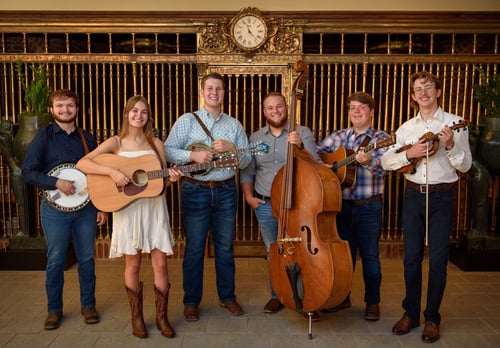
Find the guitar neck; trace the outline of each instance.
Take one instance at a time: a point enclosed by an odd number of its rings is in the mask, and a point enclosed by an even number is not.
[[[355,162],[356,153],[353,153],[353,154],[338,162],[334,164],[333,169],[337,169]],[[374,150],[375,149],[377,144],[375,143],[368,145],[364,150],[365,153],[368,153]]]
[[[176,170],[181,172],[183,173],[187,173],[205,170],[215,168],[215,162],[205,162],[207,163],[196,164],[192,164],[180,166],[175,167]],[[169,176],[168,169],[169,168],[164,168],[164,169],[149,171],[147,172],[148,176],[148,179],[155,179],[167,177]]]

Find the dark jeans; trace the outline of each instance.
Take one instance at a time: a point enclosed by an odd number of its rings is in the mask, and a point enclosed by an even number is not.
[[[379,255],[379,243],[382,225],[382,212],[383,200],[366,203],[363,205],[355,205],[343,202],[342,211],[337,216],[337,225],[340,238],[348,241],[352,257],[353,269],[355,268],[357,252],[358,248],[363,267],[363,276],[365,287],[364,301],[368,304],[378,304],[380,301],[380,289],[382,276]]]
[[[186,182],[182,182],[182,201],[183,223],[186,242],[183,264],[183,279],[184,297],[183,301],[185,305],[197,305],[201,302],[203,290],[203,275],[205,248],[209,230],[210,230],[215,252],[215,265],[217,290],[220,301],[234,301],[236,297],[234,292],[235,288],[234,278],[235,274],[235,267],[233,253],[233,243],[237,204],[236,182],[232,181],[227,184],[219,187],[211,188]]]
[[[446,284],[450,234],[451,233],[454,216],[454,189],[446,190],[429,194],[428,219],[428,252],[429,268],[426,306],[424,312],[425,321],[433,322],[439,324],[441,320],[439,310]],[[422,285],[422,262],[424,257],[426,222],[426,194],[421,193],[407,188],[404,195],[403,209],[404,267],[404,274],[406,290],[406,296],[402,304],[407,316],[414,320],[420,320]]]
[[[97,227],[96,219],[97,213],[93,205],[89,204],[77,212],[61,212],[48,205],[46,201],[42,200],[40,211],[42,225],[47,246],[46,287],[48,302],[48,312],[58,312],[63,310],[64,267],[70,241],[72,239],[78,264],[78,271],[80,290],[80,301],[82,307],[95,307],[95,287],[96,281],[95,272],[94,249]]]

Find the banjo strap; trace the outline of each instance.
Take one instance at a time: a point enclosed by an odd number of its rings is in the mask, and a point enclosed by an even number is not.
[[[86,154],[90,153],[89,152],[89,149],[83,133],[83,130],[80,128],[78,128],[78,131],[81,138],[85,153]]]

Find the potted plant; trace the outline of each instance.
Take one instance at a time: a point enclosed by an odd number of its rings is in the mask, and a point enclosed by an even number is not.
[[[474,97],[484,109],[485,113],[480,118],[480,129],[478,141],[478,154],[481,161],[486,167],[491,175],[500,175],[500,74],[496,74],[488,76],[481,67],[476,68],[479,73],[480,80],[478,84],[473,85]]]
[[[471,140],[471,147],[474,159],[472,167],[469,172],[472,195],[474,202],[473,221],[472,232],[469,238],[469,249],[480,249],[486,247],[486,238],[489,230],[488,205],[488,189],[490,176],[495,175],[500,175],[500,75],[496,74],[488,76],[481,67],[476,67],[476,71],[479,72],[479,83],[473,84],[474,98],[484,110],[484,112],[479,119],[479,128],[474,132],[470,132]],[[492,241],[488,239],[488,243],[494,245],[498,248],[497,241]]]
[[[52,120],[48,110],[49,97],[51,90],[47,82],[47,72],[44,64],[32,65],[34,64],[27,65],[31,71],[32,79],[28,82],[26,81],[25,66],[24,62],[20,58],[16,62],[16,73],[24,95],[23,99],[25,108],[18,118],[19,123],[17,132],[14,139],[14,153],[17,161],[21,164],[24,159],[24,154],[27,147],[38,131]]]
[[[476,69],[479,73],[480,80],[479,83],[473,85],[474,99],[485,109],[484,117],[500,117],[500,74],[490,75],[492,76],[487,76],[484,70],[480,67],[476,67]]]

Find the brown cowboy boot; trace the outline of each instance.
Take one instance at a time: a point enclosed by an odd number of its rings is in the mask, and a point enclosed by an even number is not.
[[[171,338],[175,336],[175,332],[168,320],[167,309],[168,311],[168,298],[169,294],[170,284],[167,285],[167,290],[162,295],[161,291],[154,287],[155,298],[156,310],[156,323],[157,327],[161,332],[162,335],[166,337]]]
[[[131,322],[133,331],[133,335],[140,338],[144,338],[148,336],[147,328],[146,327],[143,316],[143,283],[140,281],[138,290],[136,294],[130,289],[125,286],[129,300],[131,311]]]

